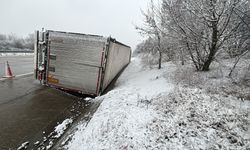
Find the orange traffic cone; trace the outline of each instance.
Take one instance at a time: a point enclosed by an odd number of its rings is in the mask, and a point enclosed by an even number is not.
[[[5,68],[5,76],[2,77],[4,78],[13,78],[14,76],[13,75],[9,64],[7,60]]]

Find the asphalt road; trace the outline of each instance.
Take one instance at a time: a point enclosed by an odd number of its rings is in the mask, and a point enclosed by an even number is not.
[[[41,140],[44,136],[43,131],[50,133],[57,124],[57,123],[73,115],[71,111],[73,105],[78,104],[78,98],[64,93],[58,90],[40,85],[40,84],[33,80],[32,76],[28,77],[24,77],[17,79],[10,80],[0,81],[0,143],[0,150],[15,149],[20,146],[24,142],[29,141],[31,146],[35,141],[43,141]]]
[[[23,143],[27,141],[29,142],[28,149],[38,149],[38,147],[45,147],[52,141],[56,142],[56,139],[50,139],[49,135],[53,132],[55,126],[67,118],[73,118],[74,120],[81,114],[89,114],[89,109],[86,109],[92,105],[81,100],[81,98],[65,93],[59,90],[41,85],[38,81],[35,81],[32,74],[27,76],[17,77],[13,79],[0,80],[0,150],[16,149]],[[15,75],[25,74],[33,71],[33,56],[9,56],[7,57],[0,57],[0,79],[4,72],[4,63],[8,60]],[[39,141],[39,145],[33,144],[37,141]],[[45,137],[47,140],[43,141]]]
[[[5,73],[5,65],[6,61],[8,61],[10,65],[12,72],[14,75],[18,75],[28,73],[33,72],[33,65],[34,61],[33,56],[0,56],[0,79]]]
[[[42,149],[47,147],[51,142],[58,143],[53,149],[59,149],[62,143],[63,143],[60,138],[56,139],[50,136],[56,126],[64,120],[71,117],[74,121],[71,126],[74,127],[83,120],[89,120],[99,106],[101,102],[88,102],[81,100],[85,97],[77,94],[74,96],[56,89],[41,85],[38,81],[35,81],[32,74],[18,77],[11,79],[1,80],[1,78],[4,74],[5,62],[8,60],[14,75],[26,74],[33,71],[33,56],[9,56],[5,57],[0,57],[0,150],[8,150],[16,149],[23,143],[29,141],[28,149]],[[65,136],[61,137],[64,139],[67,135],[75,130],[68,129]],[[39,145],[33,144],[39,141]]]

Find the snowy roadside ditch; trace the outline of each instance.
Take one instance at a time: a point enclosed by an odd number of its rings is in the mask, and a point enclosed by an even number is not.
[[[163,75],[166,69],[159,70],[155,69],[153,70],[141,68],[140,60],[138,58],[134,58],[128,67],[118,80],[116,88],[105,95],[97,98],[98,99],[103,99],[102,103],[86,127],[79,125],[78,130],[73,136],[71,142],[63,148],[72,149],[145,149],[150,143],[148,136],[151,136],[151,131],[147,127],[150,122],[157,116],[157,112],[152,107],[152,103],[159,98],[162,94],[171,92],[174,88],[172,84],[167,82]]]
[[[126,149],[144,150],[145,149],[240,149],[250,149],[250,115],[250,100],[241,101],[232,96],[226,96],[206,93],[203,89],[193,88],[172,82],[171,76],[176,69],[176,65],[169,63],[165,63],[162,70],[142,68],[139,58],[133,58],[132,62],[122,75],[118,80],[114,89],[104,96],[98,97],[94,100],[103,100],[100,106],[89,122],[78,125],[77,130],[70,138],[72,140],[62,149],[79,150],[77,149],[87,150],[91,149],[96,150],[103,149],[107,150]]]

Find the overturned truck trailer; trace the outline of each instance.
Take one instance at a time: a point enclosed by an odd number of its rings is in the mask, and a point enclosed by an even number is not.
[[[102,36],[73,33],[48,30],[42,32],[36,31],[35,38],[35,78],[45,85],[89,95],[96,96],[101,94],[108,86],[115,77],[130,63],[131,53],[131,48],[128,46],[117,41],[111,37],[107,38]]]

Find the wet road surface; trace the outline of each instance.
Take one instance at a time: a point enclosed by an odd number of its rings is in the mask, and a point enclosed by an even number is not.
[[[87,126],[89,122],[93,116],[102,102],[102,99],[97,100],[99,101],[94,100],[89,102],[86,108],[86,104],[83,111],[80,115],[74,122],[68,130],[66,130],[65,134],[60,137],[56,142],[51,149],[54,150],[65,150],[64,146],[66,146],[72,139],[72,137],[78,129],[78,126],[81,125]]]
[[[29,142],[28,149],[32,149],[45,148],[51,141],[54,144],[52,149],[63,149],[63,145],[69,141],[71,136],[77,129],[77,124],[87,124],[102,101],[84,101],[84,96],[77,95],[75,96],[71,95],[56,89],[40,85],[39,82],[34,80],[32,75],[27,76],[19,77],[12,80],[0,80],[0,150],[16,149],[18,147],[23,143],[27,141]],[[1,57],[0,55],[0,79],[4,72],[4,63],[8,60],[15,75],[25,74],[33,71],[33,56],[9,56]],[[68,118],[72,118],[74,121],[66,131],[66,133],[61,137],[57,139],[50,138],[51,133],[53,133],[54,127],[59,123]],[[115,86],[115,82],[118,78],[122,71],[120,73],[106,90],[105,93],[111,90]],[[39,145],[33,144],[37,141],[39,141]]]
[[[85,105],[79,101],[79,98],[62,92],[58,90],[40,85],[39,83],[33,80],[33,76],[27,76],[29,77],[18,78],[11,80],[0,81],[0,147],[1,150],[10,149],[15,149],[20,146],[23,142],[30,141],[28,142],[32,143],[44,137],[43,131],[45,131],[45,134],[49,134],[54,128],[57,124],[57,122],[61,122],[65,119],[74,115],[81,111]],[[72,107],[74,108],[79,107],[72,111]]]
[[[33,58],[35,56],[0,56],[0,79],[5,73],[5,65],[6,61],[8,61],[11,67],[13,74],[16,75],[24,74],[26,73],[33,72],[33,62],[34,64]]]

